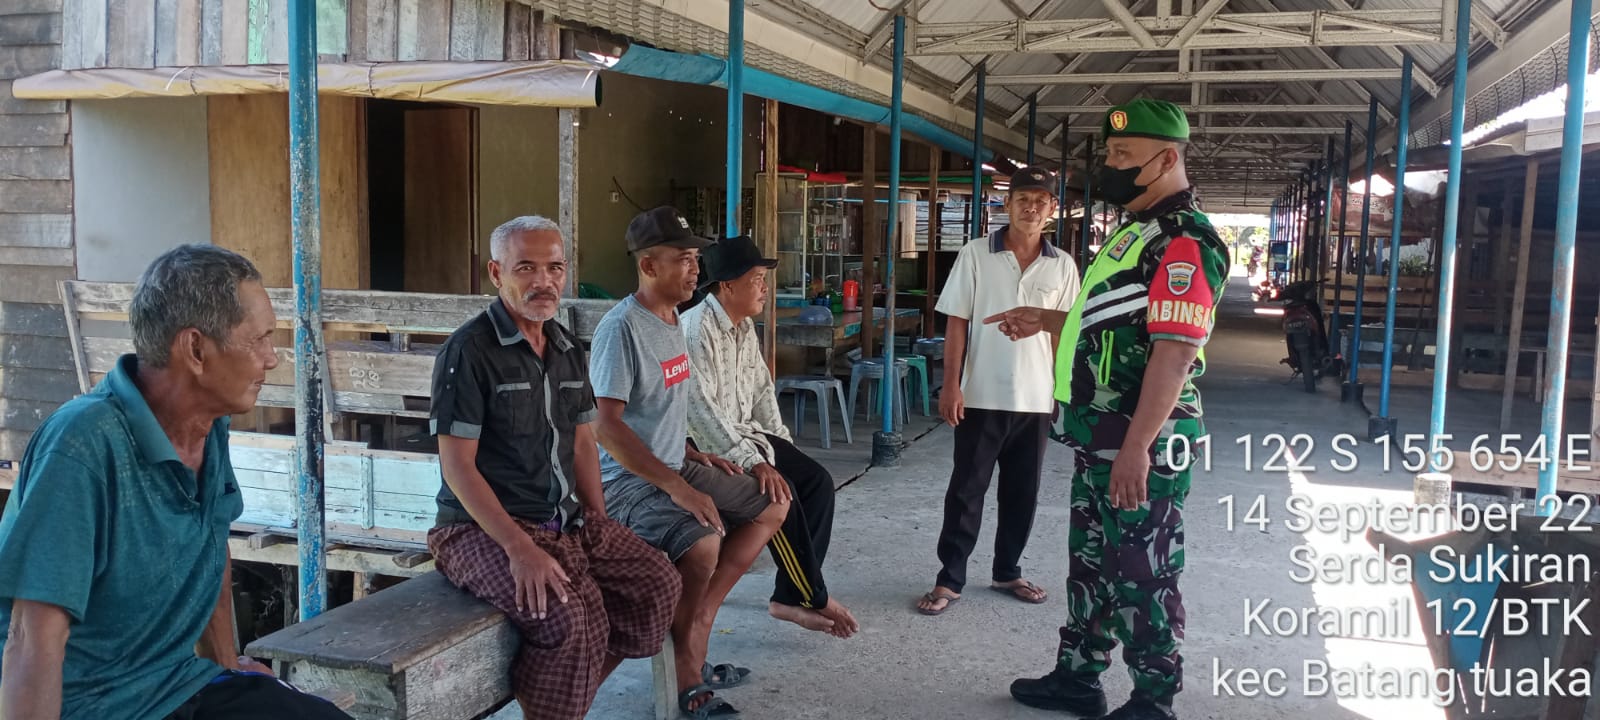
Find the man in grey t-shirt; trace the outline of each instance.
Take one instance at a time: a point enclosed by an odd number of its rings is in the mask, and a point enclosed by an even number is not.
[[[727,461],[687,446],[687,412],[695,378],[675,308],[692,297],[698,281],[698,252],[710,242],[693,235],[678,211],[660,207],[636,216],[627,230],[627,246],[637,262],[639,289],[604,315],[592,339],[590,374],[599,409],[598,436],[601,447],[601,470],[608,514],[670,557],[680,572],[684,586],[673,625],[680,709],[689,712],[733,709],[711,691],[741,683],[748,669],[706,663],[710,629],[724,599],[780,527],[789,510],[787,501],[777,502],[762,494],[758,482]]]

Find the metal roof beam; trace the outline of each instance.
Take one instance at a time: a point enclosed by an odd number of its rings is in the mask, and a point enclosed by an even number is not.
[[[1507,39],[1507,32],[1496,21],[1491,11],[1486,8],[1480,0],[1473,0],[1470,20],[1472,28],[1485,37],[1486,40],[1497,48],[1504,46]]]
[[[1075,52],[1126,52],[1130,49],[1223,49],[1240,48],[1370,46],[1440,42],[1447,29],[1440,26],[1441,14],[1429,9],[1356,10],[1343,3],[1337,11],[1220,13],[1227,0],[1210,0],[1193,15],[1138,16],[1120,0],[1101,0],[1110,18],[1036,19],[991,23],[975,28],[973,22],[922,23],[907,55],[963,55],[1020,52],[1052,52],[1063,49]]]
[[[1260,53],[1248,53],[1229,55],[1212,54],[1204,56],[1204,62],[1210,65],[1222,63],[1249,62],[1272,62],[1280,59],[1276,52],[1262,52]],[[1149,55],[1135,58],[1134,63],[1139,65],[1160,64],[1170,65],[1180,61],[1181,56],[1163,55]]]
[[[1139,19],[1119,0],[1102,0],[1102,4],[1110,14],[1127,32],[1138,43],[1138,47],[1146,49],[1153,49],[1158,46],[1154,38],[1148,30],[1140,24]],[[1018,31],[1022,36],[1017,39],[1018,45],[1025,45],[1026,41],[1025,35],[1027,30],[1019,24]]]
[[[1439,86],[1423,72],[1414,73],[1414,82],[1432,97],[1439,93]],[[1403,62],[1401,51],[1394,44],[1377,46],[1398,68]],[[1345,0],[1328,0],[1341,15],[1350,16],[1359,12]],[[1329,68],[1341,66],[1328,53],[1319,48],[1314,48],[1316,54]],[[1260,4],[1270,11],[1278,11],[1275,3],[1270,0],[1265,0]],[[1392,122],[1396,119],[1387,108],[1380,108],[1387,122]],[[1450,28],[1441,28],[1438,41],[1442,41],[1445,31],[1453,29],[1453,21]],[[1451,5],[1449,0],[1444,0],[1443,5]]]
[[[1343,134],[1343,127],[1327,127],[1305,126],[1293,127],[1220,126],[1216,127],[1190,127],[1190,134],[1216,134],[1223,133],[1241,135],[1296,136],[1313,135],[1317,136]],[[1067,128],[1068,132],[1075,134],[1100,133],[1101,127],[1075,126]]]
[[[894,17],[902,11],[910,0],[903,0],[899,4],[885,11],[871,32],[866,42],[862,56],[863,62],[883,49],[893,37]]]
[[[1350,68],[1346,69],[1287,69],[1173,72],[1113,73],[1084,73],[1068,75],[1042,74],[990,75],[986,82],[994,86],[1023,85],[1115,85],[1140,84],[1187,84],[1195,82],[1227,82],[1231,81],[1276,82],[1358,80],[1398,80],[1401,76],[1401,69],[1377,68]]]
[[[1168,40],[1164,47],[1168,49],[1182,49],[1187,48],[1190,41],[1205,25],[1211,21],[1229,0],[1209,0],[1206,4],[1186,22],[1184,26]]]
[[[1311,114],[1324,113],[1328,114],[1365,113],[1369,107],[1365,105],[1357,105],[1319,104],[1315,105],[1285,104],[1254,105],[1250,104],[1192,104],[1183,106],[1185,112],[1199,114],[1250,114],[1254,113]],[[1037,110],[1041,113],[1071,113],[1075,114],[1108,112],[1113,106],[1107,105],[1040,105]]]

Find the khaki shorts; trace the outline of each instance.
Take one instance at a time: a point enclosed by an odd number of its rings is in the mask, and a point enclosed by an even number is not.
[[[624,474],[604,484],[607,514],[652,546],[663,551],[674,562],[703,538],[716,532],[713,528],[704,526],[690,513],[676,504],[666,493],[643,479],[631,474]],[[719,511],[726,530],[730,531],[751,522],[767,508],[771,498],[761,493],[757,479],[747,474],[732,475],[707,465],[687,461],[679,472],[691,487],[710,496]]]

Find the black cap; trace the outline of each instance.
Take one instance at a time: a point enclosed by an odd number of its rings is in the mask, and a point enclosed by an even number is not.
[[[637,215],[630,223],[626,232],[627,249],[631,253],[657,246],[666,246],[680,248],[705,248],[712,244],[711,240],[697,236],[691,230],[689,224],[675,208],[668,206],[661,206]]]
[[[705,254],[706,277],[702,283],[707,286],[714,283],[736,280],[758,266],[772,268],[778,266],[778,260],[764,257],[752,238],[746,235],[741,235],[730,238],[725,238],[710,247]]]
[[[1055,197],[1057,190],[1054,175],[1041,167],[1032,166],[1021,169],[1010,177],[1010,190],[1033,189],[1042,190]]]

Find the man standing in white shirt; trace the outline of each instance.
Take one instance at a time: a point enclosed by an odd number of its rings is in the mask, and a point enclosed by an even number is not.
[[[954,467],[945,499],[945,516],[936,551],[942,566],[934,589],[921,597],[917,607],[922,614],[939,615],[960,598],[966,582],[966,566],[981,528],[984,499],[998,463],[998,517],[991,588],[1032,604],[1047,600],[1044,590],[1021,576],[1020,559],[1031,532],[1041,472],[1053,410],[1055,348],[1049,335],[1043,333],[1016,343],[1006,336],[1004,327],[977,321],[1020,305],[1069,310],[1079,290],[1078,268],[1068,255],[1043,240],[1042,231],[1057,211],[1055,176],[1039,167],[1028,167],[1014,174],[1005,204],[1011,222],[985,239],[967,243],[958,256],[935,309],[947,316],[943,387],[940,396],[940,416],[955,429]]]

